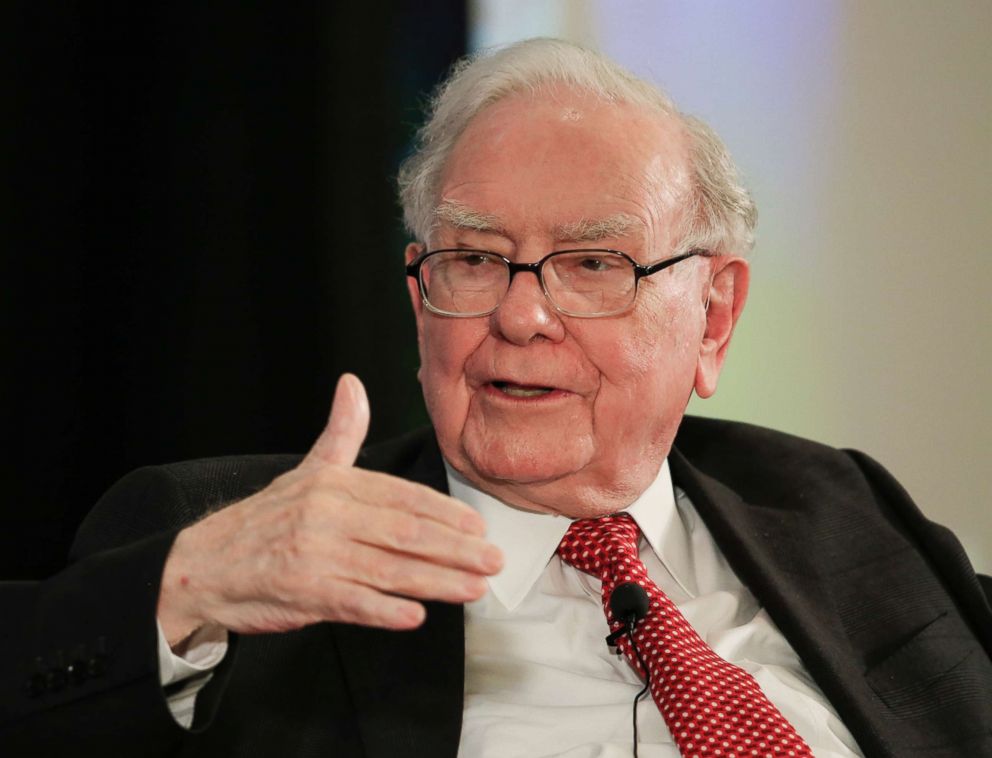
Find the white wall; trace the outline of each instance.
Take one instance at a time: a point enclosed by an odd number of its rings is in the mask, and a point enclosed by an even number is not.
[[[992,574],[992,491],[985,463],[992,453],[990,319],[992,212],[992,2],[888,0],[854,2],[613,0],[557,2],[477,0],[474,11],[476,45],[483,46],[536,35],[561,36],[595,46],[665,88],[683,109],[707,119],[727,141],[754,192],[761,215],[751,296],[717,397],[690,405],[693,413],[745,420],[871,453],[896,475],[930,517],[954,528],[979,570]]]

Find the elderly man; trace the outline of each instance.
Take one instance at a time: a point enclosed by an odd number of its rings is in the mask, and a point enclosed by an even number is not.
[[[345,375],[338,385],[328,426],[305,459],[249,456],[136,471],[105,496],[77,537],[78,556],[112,548],[122,575],[104,606],[122,615],[104,620],[108,674],[24,705],[25,719],[46,724],[54,745],[93,734],[132,755],[603,756],[623,755],[992,756],[992,609],[955,538],[925,519],[895,482],[870,459],[750,426],[682,418],[690,393],[712,395],[746,296],[755,210],[722,144],[703,124],[680,114],[662,94],[597,54],[560,42],[535,39],[463,64],[441,90],[399,182],[406,221],[416,240],[405,251],[421,359],[420,378],[433,429],[360,453],[370,411],[359,380]]]

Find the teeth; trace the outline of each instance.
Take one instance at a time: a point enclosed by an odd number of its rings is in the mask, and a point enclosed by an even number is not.
[[[528,398],[547,394],[553,391],[549,388],[525,387],[515,385],[511,385],[500,383],[496,385],[503,393],[516,397]]]

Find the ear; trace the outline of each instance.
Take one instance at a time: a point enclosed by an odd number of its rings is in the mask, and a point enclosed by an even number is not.
[[[408,291],[416,320],[418,333],[418,339],[421,332],[422,326],[422,317],[423,303],[417,280],[413,277],[406,277]],[[424,245],[414,242],[410,242],[405,249],[405,262],[408,266],[424,249]]]
[[[407,287],[416,322],[418,350],[422,367],[424,359],[423,320],[423,301],[420,293],[418,280],[407,275]],[[405,247],[405,261],[408,265],[425,249],[424,245],[412,241]],[[417,376],[419,381],[421,376],[421,367],[418,367]]]
[[[706,398],[714,394],[734,328],[745,304],[749,282],[749,264],[742,258],[718,256],[710,259],[713,265],[710,282],[707,292],[708,298],[705,329],[700,346],[695,379],[695,391],[699,397]]]

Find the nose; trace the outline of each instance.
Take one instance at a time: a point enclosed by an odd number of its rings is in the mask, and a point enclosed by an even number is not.
[[[564,328],[560,315],[547,299],[536,274],[529,271],[524,271],[515,275],[511,281],[510,286],[500,305],[491,317],[493,329],[509,342],[519,345],[525,345],[539,338],[548,339],[555,342],[560,341],[564,336]]]

